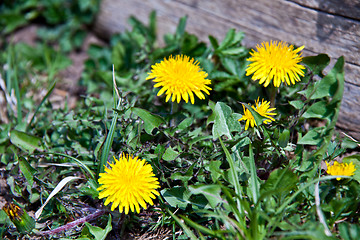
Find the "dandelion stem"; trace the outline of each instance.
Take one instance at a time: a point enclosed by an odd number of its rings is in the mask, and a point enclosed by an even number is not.
[[[76,226],[95,219],[103,215],[106,211],[104,210],[99,210],[87,216],[74,221],[60,227],[52,230],[44,231],[39,232],[40,235],[52,235],[57,234],[64,231],[74,228]]]
[[[178,110],[178,108],[179,104],[176,102],[172,102],[171,105],[171,110],[170,115],[171,113],[170,127],[175,126],[176,121],[175,117],[174,113],[175,115]]]
[[[276,97],[277,93],[277,88],[272,85],[270,85],[270,90],[269,88],[270,94],[270,108],[274,108],[275,106]]]

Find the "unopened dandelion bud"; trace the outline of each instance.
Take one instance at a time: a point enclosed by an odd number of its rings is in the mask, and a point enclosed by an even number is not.
[[[18,206],[12,203],[6,203],[4,207],[3,208],[4,212],[8,215],[10,219],[14,224],[19,232],[22,233],[27,233],[32,231],[32,230],[35,226],[35,221],[33,218],[29,216],[27,212],[22,209]]]

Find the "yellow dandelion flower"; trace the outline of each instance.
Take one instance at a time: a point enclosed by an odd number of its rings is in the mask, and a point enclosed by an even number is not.
[[[273,111],[277,108],[270,108],[270,102],[268,101],[264,101],[264,99],[263,98],[261,103],[259,103],[259,97],[255,102],[255,106],[251,106],[252,108],[262,116],[268,118],[263,122],[266,124],[276,120],[271,116],[275,116],[277,114],[272,112]],[[249,110],[245,108],[245,107],[243,104],[244,114],[238,121],[242,121],[242,120],[246,121],[245,130],[247,130],[249,126],[253,127],[257,125],[253,116]]]
[[[302,59],[300,51],[304,48],[304,45],[294,50],[293,46],[283,42],[271,41],[270,43],[268,42],[262,43],[261,46],[257,45],[257,51],[253,50],[250,54],[251,54],[251,58],[246,59],[251,62],[248,66],[246,70],[246,76],[253,74],[252,78],[255,82],[255,80],[259,80],[259,84],[264,84],[264,88],[268,86],[272,80],[275,87],[279,87],[282,81],[288,85],[295,84],[295,81],[300,81],[300,76],[304,76],[304,71],[305,67],[299,64]]]
[[[178,104],[182,98],[187,103],[190,97],[191,104],[194,104],[194,93],[200,99],[205,99],[203,92],[209,95],[209,91],[207,91],[212,89],[206,85],[211,85],[211,80],[207,79],[208,74],[199,67],[199,62],[184,55],[177,55],[176,57],[170,56],[169,59],[165,59],[159,63],[152,65],[152,69],[146,80],[153,79],[153,81],[157,83],[153,87],[162,87],[156,96],[162,95],[165,91],[166,98],[166,102],[168,102],[171,96],[173,102],[176,100]]]
[[[350,164],[346,163],[340,163],[336,161],[332,164],[334,165],[330,165],[327,161],[326,163],[327,167],[327,173],[333,176],[341,175],[344,176],[353,176],[356,170],[355,166],[352,161]],[[342,177],[338,177],[337,180],[340,180],[341,178]]]
[[[138,214],[140,211],[140,206],[146,209],[146,202],[153,206],[152,199],[156,199],[155,195],[159,196],[159,193],[154,189],[159,188],[159,183],[153,172],[152,167],[143,160],[138,160],[138,157],[134,157],[122,154],[118,161],[114,156],[115,162],[110,164],[110,168],[106,167],[105,172],[99,174],[99,183],[101,186],[97,189],[99,192],[99,199],[106,198],[104,205],[108,205],[112,201],[111,212],[119,206],[119,212],[122,213],[124,208],[127,215],[130,209],[133,213],[135,209]]]

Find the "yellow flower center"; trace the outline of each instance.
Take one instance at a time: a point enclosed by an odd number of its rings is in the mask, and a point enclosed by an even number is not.
[[[206,85],[211,85],[211,80],[206,79],[208,74],[199,68],[199,63],[192,58],[191,60],[188,56],[181,55],[177,55],[174,59],[171,55],[168,60],[166,57],[163,61],[152,66],[152,70],[146,80],[153,79],[156,83],[153,87],[162,87],[157,95],[159,96],[165,93],[167,102],[171,98],[173,103],[175,100],[179,103],[182,98],[186,103],[190,99],[192,104],[194,104],[194,94],[200,99],[205,99],[203,92],[209,95],[209,91],[207,91],[212,89]]]
[[[333,176],[353,176],[356,170],[355,166],[352,161],[349,165],[349,163],[340,163],[336,161],[335,161],[333,165],[331,165],[327,162],[326,161],[327,169],[327,173]],[[335,178],[340,181],[341,177],[340,177]]]
[[[107,205],[112,202],[111,210],[113,210],[119,206],[119,211],[122,212],[125,208],[125,214],[129,213],[129,208],[133,213],[135,210],[139,213],[140,209],[139,205],[146,209],[146,202],[152,205],[155,195],[160,195],[155,189],[159,187],[159,183],[152,171],[151,166],[145,163],[145,160],[140,160],[136,157],[126,156],[123,154],[119,160],[115,159],[115,163],[109,165],[111,168],[105,168],[105,173],[101,173],[98,181],[102,186],[98,187],[99,194],[99,198],[106,198],[105,205]]]
[[[271,112],[275,110],[275,108],[270,108],[270,102],[268,101],[264,101],[264,98],[260,104],[259,102],[259,98],[255,101],[255,105],[253,106],[251,106],[254,110],[262,116],[267,118],[268,119],[264,120],[264,123],[267,124],[275,120],[272,116],[276,115],[276,113]],[[245,130],[247,130],[250,124],[251,127],[257,126],[256,122],[253,116],[250,111],[243,106],[244,111],[244,115],[239,119],[237,120],[240,121],[244,120],[246,121]]]
[[[302,61],[301,53],[297,54],[305,47],[303,46],[294,50],[294,46],[288,46],[286,43],[274,41],[276,42],[269,42],[262,43],[261,47],[257,45],[257,52],[253,50],[254,51],[250,53],[251,57],[246,60],[251,62],[246,70],[246,76],[253,74],[252,79],[255,80],[259,80],[259,84],[264,84],[264,88],[268,86],[272,80],[275,87],[279,87],[282,81],[289,85],[295,84],[295,81],[300,81],[300,76],[304,76],[304,71],[303,73],[304,66],[298,64]]]

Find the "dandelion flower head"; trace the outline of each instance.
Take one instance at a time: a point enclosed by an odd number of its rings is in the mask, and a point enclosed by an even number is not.
[[[327,167],[327,173],[333,176],[341,175],[344,176],[353,176],[356,170],[355,165],[354,166],[353,162],[347,163],[340,163],[336,161],[332,164],[334,165],[330,165],[327,161],[326,163]],[[341,178],[342,177],[338,177],[337,180],[340,180]]]
[[[140,211],[140,206],[146,209],[146,202],[153,206],[153,199],[160,194],[155,190],[159,187],[159,183],[153,172],[152,167],[143,160],[139,160],[138,157],[133,157],[128,155],[122,154],[119,159],[119,160],[114,157],[115,162],[110,164],[110,168],[106,167],[105,172],[99,174],[99,183],[101,186],[97,189],[99,192],[99,199],[106,198],[104,205],[112,204],[111,209],[112,211],[118,207],[121,214],[124,211],[127,215],[130,210],[139,213]]]
[[[271,41],[270,43],[268,42],[262,43],[261,46],[257,45],[257,51],[253,50],[250,54],[251,54],[251,58],[246,59],[251,62],[248,66],[246,70],[246,76],[253,74],[252,79],[255,80],[259,80],[259,84],[263,84],[266,88],[273,80],[273,85],[278,88],[282,82],[286,83],[288,85],[295,84],[296,81],[300,81],[300,76],[304,76],[304,71],[305,67],[299,64],[302,60],[301,53],[298,53],[305,47],[303,46],[296,49],[291,45],[289,47],[288,44],[284,42]]]
[[[262,116],[268,118],[263,122],[266,124],[270,123],[276,120],[271,116],[275,116],[277,114],[273,112],[276,108],[270,108],[270,102],[268,101],[264,101],[264,99],[263,98],[261,103],[259,103],[259,97],[255,102],[255,107],[253,104],[251,107]],[[243,104],[244,114],[238,121],[242,121],[242,120],[246,121],[245,130],[247,130],[250,124],[251,128],[252,127],[256,126],[256,122],[253,116],[249,110],[245,108],[245,107]]]
[[[175,58],[171,55],[167,60],[166,58],[162,61],[153,65],[150,73],[146,80],[152,79],[156,83],[153,87],[161,88],[156,96],[159,96],[165,93],[167,103],[171,99],[172,102],[177,101],[178,104],[182,98],[187,103],[190,97],[191,104],[194,104],[194,94],[200,99],[205,99],[204,93],[208,94],[211,89],[208,85],[211,85],[211,80],[205,78],[209,75],[199,67],[199,62],[194,60],[194,59],[184,55],[177,55]]]

